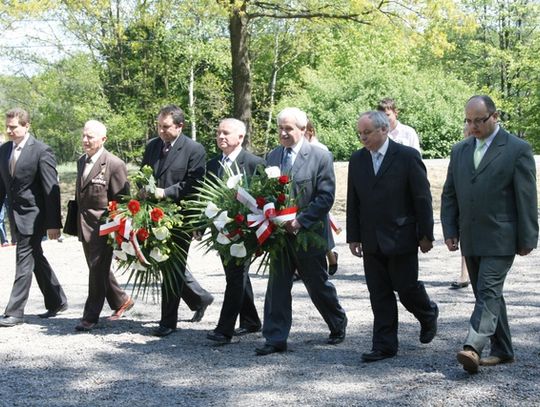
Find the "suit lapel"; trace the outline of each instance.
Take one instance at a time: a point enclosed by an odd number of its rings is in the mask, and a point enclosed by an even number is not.
[[[291,175],[294,179],[297,174],[308,160],[311,147],[305,138],[301,147],[298,153],[291,169]]]
[[[381,178],[391,165],[397,151],[396,148],[396,143],[389,139],[389,144],[385,155],[384,156],[378,171],[375,177],[377,182]],[[374,174],[373,166],[372,164],[372,171]]]

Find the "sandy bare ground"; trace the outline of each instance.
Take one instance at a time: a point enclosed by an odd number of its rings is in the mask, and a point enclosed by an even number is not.
[[[205,337],[207,331],[213,329],[218,319],[223,295],[224,278],[218,258],[194,247],[190,252],[189,265],[202,284],[214,294],[216,299],[200,323],[179,322],[179,332],[160,340],[149,335],[159,319],[159,304],[140,301],[119,322],[102,321],[93,333],[75,333],[74,328],[80,318],[87,291],[87,272],[81,247],[75,238],[68,238],[62,243],[45,241],[44,249],[66,291],[69,302],[69,310],[51,320],[42,320],[35,315],[43,310],[43,300],[35,282],[26,309],[26,323],[15,328],[0,328],[0,406],[70,406],[75,405],[108,406],[169,406],[294,406],[406,405],[455,406],[470,405],[531,406],[539,404],[540,346],[540,250],[524,258],[517,258],[507,281],[505,292],[517,360],[514,364],[482,369],[478,375],[470,376],[456,363],[455,356],[466,334],[467,322],[474,304],[471,288],[453,292],[447,285],[457,277],[460,261],[459,254],[449,254],[443,245],[441,230],[437,223],[435,248],[420,258],[421,278],[425,281],[428,292],[440,307],[439,334],[431,344],[423,345],[418,342],[419,324],[400,306],[400,349],[397,357],[373,364],[362,364],[360,354],[370,349],[372,316],[361,263],[348,252],[344,234],[338,235],[339,272],[332,278],[349,319],[347,340],[338,346],[326,345],[327,328],[310,301],[302,282],[293,287],[294,320],[287,353],[260,357],[254,356],[254,348],[263,342],[260,334],[250,335],[231,345],[214,347]],[[6,305],[13,280],[15,248],[0,248],[0,308]],[[266,276],[252,275],[256,304],[262,315]],[[445,170],[445,163],[428,163],[430,174]],[[189,319],[192,314],[183,303],[180,314],[182,319]],[[338,189],[346,188],[342,172],[338,177]],[[440,195],[440,185],[433,185],[434,196]],[[102,315],[107,316],[110,311],[106,304]]]

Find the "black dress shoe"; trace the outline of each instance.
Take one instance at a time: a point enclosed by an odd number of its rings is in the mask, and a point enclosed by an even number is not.
[[[233,335],[236,336],[243,336],[251,333],[255,333],[260,331],[261,329],[261,327],[256,327],[250,328],[240,327],[236,329],[235,330]]]
[[[366,352],[361,355],[362,361],[367,363],[372,362],[379,361],[388,358],[394,357],[396,355],[394,354],[390,354],[377,350],[373,350],[370,352]]]
[[[286,352],[286,346],[283,348],[279,348],[275,346],[268,344],[266,344],[262,347],[256,348],[255,351],[256,355],[261,356],[268,355],[274,353]]]
[[[212,297],[210,300],[210,301],[203,305],[197,310],[195,312],[193,315],[193,316],[189,322],[200,322],[202,319],[208,306],[213,302],[214,298]]]
[[[4,315],[0,320],[0,327],[12,327],[18,325],[23,324],[24,321],[23,318],[8,316]]]
[[[328,274],[332,276],[337,272],[338,266],[338,253],[334,251],[333,253],[335,257],[336,261],[336,263],[334,264],[329,264],[328,269]]]
[[[76,324],[75,330],[79,331],[80,332],[88,332],[95,328],[95,326],[98,324],[89,321],[83,320],[81,320],[77,326]]]
[[[467,282],[462,282],[454,281],[456,282],[452,282],[452,283],[449,288],[449,289],[453,289],[453,290],[465,288],[469,286],[470,282],[466,281]]]
[[[420,341],[421,343],[425,344],[429,343],[435,338],[437,331],[437,321],[439,313],[438,307],[437,306],[434,319],[429,323],[425,324],[421,324]]]
[[[231,338],[219,332],[213,331],[207,333],[207,339],[211,340],[220,344],[227,344],[231,343]]]
[[[176,328],[171,328],[165,327],[160,325],[152,331],[152,335],[155,336],[159,337],[163,337],[167,336],[176,331]]]
[[[346,336],[346,329],[348,322],[348,320],[346,316],[345,318],[342,327],[340,331],[335,333],[331,333],[328,338],[327,343],[331,345],[336,345],[344,341],[344,340]]]
[[[47,310],[45,313],[39,314],[37,315],[41,318],[48,318],[56,316],[59,313],[67,310],[68,308],[68,304],[66,303],[62,304],[58,307],[59,308]]]

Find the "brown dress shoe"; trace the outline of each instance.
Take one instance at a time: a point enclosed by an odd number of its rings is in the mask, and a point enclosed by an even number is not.
[[[468,373],[473,374],[477,373],[478,371],[480,359],[479,355],[474,350],[470,349],[466,349],[457,353],[457,359],[458,361]]]
[[[128,296],[128,298],[121,306],[121,307],[114,311],[112,315],[108,318],[108,320],[113,321],[117,320],[127,311],[134,307],[134,302],[132,298]]]
[[[479,364],[483,366],[494,366],[499,364],[512,363],[516,360],[512,357],[501,357],[493,355],[483,358],[480,359]]]

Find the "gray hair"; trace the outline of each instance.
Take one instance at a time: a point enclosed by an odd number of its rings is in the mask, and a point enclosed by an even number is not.
[[[374,110],[376,111],[367,111],[363,113],[361,113],[358,119],[359,122],[362,117],[366,116],[371,120],[373,125],[377,129],[385,127],[386,129],[390,129],[390,125],[389,120],[387,116],[384,112]]]
[[[307,114],[303,111],[298,108],[294,107],[287,107],[280,111],[277,117],[277,124],[279,125],[282,120],[286,117],[293,117],[295,121],[296,126],[301,129],[305,129],[307,125],[308,121]]]
[[[90,130],[92,134],[98,137],[105,137],[107,133],[106,126],[102,123],[100,121],[94,120],[90,120],[85,123],[84,128]]]
[[[240,134],[244,136],[246,135],[246,126],[244,122],[235,118],[224,118],[218,123],[223,123],[227,122],[233,124],[236,129],[239,133]]]

